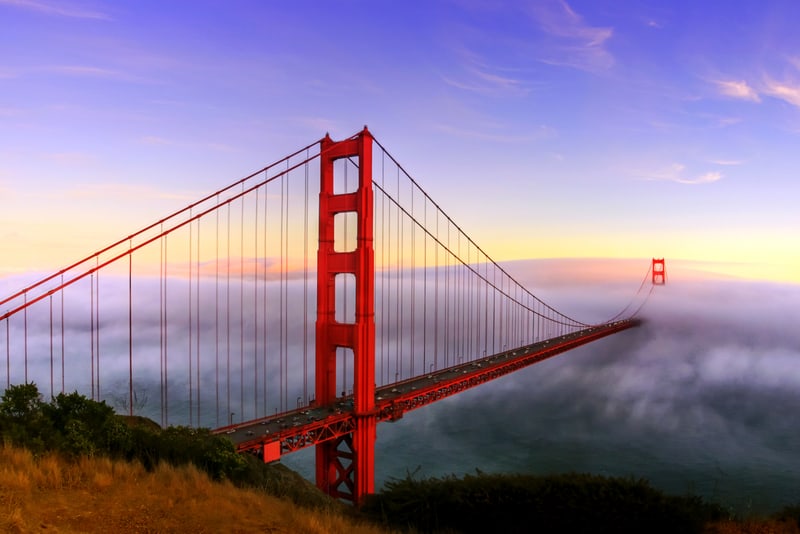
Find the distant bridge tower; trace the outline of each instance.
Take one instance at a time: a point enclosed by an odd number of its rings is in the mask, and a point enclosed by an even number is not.
[[[316,485],[332,497],[360,502],[365,495],[374,492],[374,449],[377,421],[375,408],[375,343],[372,154],[372,137],[365,126],[364,131],[349,139],[334,143],[328,135],[321,141],[320,158],[319,233],[317,293],[316,360],[315,382],[316,402],[323,406],[333,404],[336,399],[336,348],[353,350],[353,367],[354,427],[352,432],[316,446]],[[353,323],[341,323],[336,321],[336,278],[340,275],[353,275],[355,279],[355,319]],[[334,220],[337,214],[355,213],[357,218],[357,237],[355,250],[337,252],[334,240]],[[358,189],[354,192],[334,193],[334,160],[355,157],[358,165]]]
[[[659,259],[653,258],[652,261],[652,285],[664,285],[666,281],[665,261],[663,258]]]

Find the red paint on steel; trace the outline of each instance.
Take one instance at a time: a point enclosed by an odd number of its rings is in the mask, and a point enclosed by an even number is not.
[[[354,361],[353,397],[354,403],[353,415],[355,426],[351,436],[345,435],[318,444],[316,452],[316,481],[319,488],[333,496],[358,502],[367,494],[374,492],[374,446],[377,422],[374,407],[375,371],[374,274],[372,162],[372,137],[366,128],[361,133],[347,140],[334,142],[327,135],[321,142],[320,167],[319,224],[316,342],[316,401],[322,405],[331,405],[336,397],[336,348],[352,349]],[[336,322],[336,276],[340,274],[352,274],[355,278],[355,322],[351,324]],[[357,219],[357,243],[354,251],[336,252],[334,244],[334,219],[337,214],[355,212]],[[338,194],[334,193],[334,161],[343,158],[357,158],[359,172],[357,191]]]
[[[653,258],[652,261],[652,285],[664,285],[666,281],[665,261],[663,258],[659,259]]]
[[[580,346],[641,324],[640,319],[627,319],[585,329],[579,332],[558,337],[458,365],[383,387],[374,392],[375,398],[373,413],[375,422],[393,421],[402,417],[404,413],[456,394]],[[280,443],[280,453],[285,454],[310,446],[329,443],[354,447],[351,451],[343,450],[340,459],[357,458],[355,442],[344,440],[344,436],[357,435],[359,416],[356,412],[354,398],[337,399],[310,412],[322,411],[329,415],[317,417],[308,416],[309,409],[298,409],[270,418],[219,428],[214,433],[230,433],[235,442],[243,433],[246,437],[236,445],[238,452],[251,451],[273,459],[276,443]],[[331,487],[337,480],[342,483],[340,473],[354,473],[341,462],[326,466],[332,475]],[[341,498],[346,497],[341,488],[335,487],[329,493]],[[359,464],[355,464],[356,489]]]

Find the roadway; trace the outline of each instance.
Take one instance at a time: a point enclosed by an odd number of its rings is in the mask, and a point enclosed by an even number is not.
[[[628,319],[585,329],[577,332],[528,345],[430,372],[423,375],[377,388],[375,392],[375,409],[366,414],[355,414],[353,410],[354,403],[352,395],[336,399],[333,404],[325,406],[308,406],[280,414],[217,429],[215,433],[228,435],[239,451],[257,452],[267,461],[277,460],[281,455],[329,440],[353,431],[356,416],[375,416],[379,422],[398,420],[404,413],[473,387],[595,340],[641,324],[639,319]]]

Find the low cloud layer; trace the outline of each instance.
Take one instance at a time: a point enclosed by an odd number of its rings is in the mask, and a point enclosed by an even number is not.
[[[678,279],[659,289],[642,312],[647,321],[643,326],[585,346],[407,416],[400,423],[379,427],[378,471],[381,479],[404,476],[407,469],[427,475],[461,474],[474,469],[536,473],[584,471],[608,475],[646,477],[657,486],[678,493],[693,491],[742,511],[771,509],[797,501],[796,482],[800,476],[795,454],[800,446],[795,415],[800,408],[800,336],[796,324],[800,287],[716,280],[685,281]],[[592,291],[601,295],[604,288],[597,286]]]
[[[795,458],[800,445],[795,414],[800,412],[800,336],[796,326],[800,286],[723,279],[702,273],[702,265],[668,263],[668,285],[656,288],[642,310],[645,325],[595,342],[412,413],[395,423],[378,427],[377,484],[419,468],[423,475],[463,474],[474,469],[536,473],[584,471],[608,475],[646,477],[659,487],[678,493],[693,491],[740,510],[769,510],[800,499],[795,490],[800,471]],[[541,261],[513,262],[505,266],[514,277],[561,311],[586,322],[602,321],[616,314],[633,296],[647,267],[638,261]],[[252,329],[253,302],[251,289],[234,284],[231,291],[231,340],[214,341],[217,323],[228,324],[227,311],[209,314],[208,308],[216,299],[216,286],[201,283],[201,383],[212,384],[217,344],[225,368],[230,349],[232,386],[222,383],[219,404],[203,424],[225,424],[232,411],[236,420],[261,410],[263,391],[254,399],[252,382],[238,387],[243,353],[247,380],[253,380],[249,365],[260,353],[253,350],[265,331]],[[145,334],[134,346],[135,378],[140,404],[136,410],[159,418],[159,280],[137,280],[134,295],[144,304],[135,311],[133,330]],[[127,391],[127,292],[114,294],[111,285],[101,288],[103,397],[123,408]],[[177,329],[170,334],[170,422],[184,423],[188,394],[186,349],[192,336],[198,337],[197,317],[190,337],[187,317],[170,304],[170,324]],[[294,407],[302,378],[302,312],[297,307],[304,297],[303,280],[289,281],[284,297],[295,306],[285,327],[288,407]],[[89,368],[88,303],[79,300],[67,305],[67,336],[84,341],[67,352],[68,390],[83,379],[74,374]],[[30,372],[41,384],[49,374],[47,318],[30,314],[28,328],[39,333],[29,338]],[[268,291],[267,333],[269,353],[280,352],[279,283],[272,281],[258,291]],[[313,479],[312,449],[284,457],[284,462]],[[272,358],[268,372],[268,413],[279,403],[278,362]],[[189,302],[188,288],[175,285],[169,293],[184,303]],[[204,389],[203,407],[216,406],[214,389]],[[11,362],[12,383],[23,376],[18,357]],[[245,329],[240,329],[240,294],[245,294]],[[393,351],[397,329],[380,340]],[[310,326],[309,363],[313,369],[313,318]],[[12,335],[24,327],[18,317],[9,325]],[[60,381],[58,338],[56,334],[56,384]],[[309,313],[312,319],[315,301],[312,278]],[[394,369],[382,372],[383,382],[393,380]],[[5,352],[5,325],[0,325],[0,341]],[[4,360],[0,374],[3,384],[7,380]],[[10,347],[15,354],[22,346],[15,340]]]

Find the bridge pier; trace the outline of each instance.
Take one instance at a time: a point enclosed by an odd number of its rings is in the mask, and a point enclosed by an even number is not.
[[[354,370],[353,386],[355,429],[353,433],[316,445],[316,483],[319,488],[334,497],[360,502],[365,495],[374,492],[374,446],[376,434],[375,387],[374,259],[373,230],[372,137],[366,127],[357,136],[335,143],[328,135],[321,141],[320,160],[319,238],[317,277],[316,363],[315,380],[316,401],[324,406],[336,401],[336,350],[344,347],[353,351]],[[336,276],[349,273],[355,277],[355,319],[353,323],[341,323],[336,320]],[[358,158],[358,186],[355,192],[334,193],[334,161],[343,158]],[[335,215],[354,212],[357,218],[356,248],[351,251],[336,251],[334,225]]]

